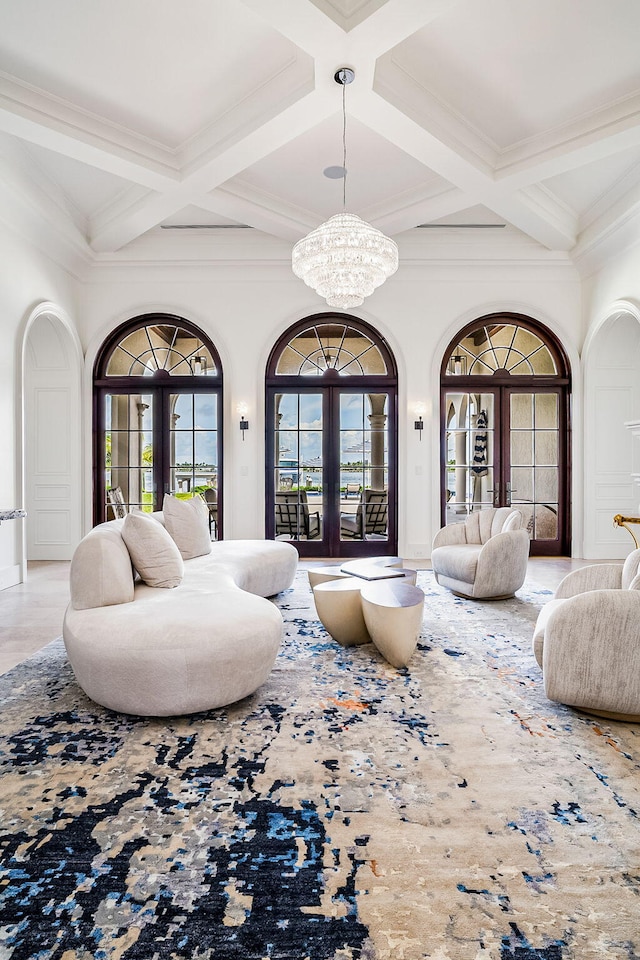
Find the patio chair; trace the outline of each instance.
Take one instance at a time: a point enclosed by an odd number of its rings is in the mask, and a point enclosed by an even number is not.
[[[217,535],[217,514],[218,510],[217,499],[217,489],[210,487],[204,490],[202,495],[208,508],[209,514],[209,532],[211,536],[214,527]]]
[[[386,491],[365,488],[355,514],[341,514],[341,538],[364,539],[368,537],[387,537],[388,509],[388,496]]]
[[[123,519],[127,514],[127,508],[124,499],[121,487],[117,486],[107,490],[107,497],[112,508],[115,519]]]
[[[301,489],[295,492],[276,493],[275,508],[275,537],[284,536],[290,539],[299,539],[303,536],[307,539],[314,539],[320,535],[320,515],[318,511],[310,512],[309,510],[306,491]]]
[[[347,499],[353,496],[360,496],[362,488],[360,484],[356,482],[351,483],[346,484],[345,496]]]

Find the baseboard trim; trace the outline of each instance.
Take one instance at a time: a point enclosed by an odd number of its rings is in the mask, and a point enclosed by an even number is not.
[[[10,567],[0,568],[0,591],[19,584],[22,582],[21,569],[21,565],[17,564]]]

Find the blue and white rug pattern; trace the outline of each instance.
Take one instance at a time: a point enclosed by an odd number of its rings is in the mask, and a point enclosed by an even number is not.
[[[88,700],[75,683],[60,640],[2,678],[0,737],[0,958],[16,960],[263,960],[637,960],[640,955],[640,727],[587,717],[546,700],[530,645],[533,623],[549,594],[528,584],[513,600],[480,603],[456,599],[424,571],[419,580],[426,593],[425,615],[418,648],[407,669],[392,669],[371,645],[344,650],[334,643],[317,620],[305,573],[277,601],[286,621],[283,646],[270,679],[254,696],[223,710],[182,718],[151,720],[115,715]]]

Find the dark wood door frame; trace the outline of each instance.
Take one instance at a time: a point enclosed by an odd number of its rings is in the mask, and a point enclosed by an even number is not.
[[[571,478],[570,455],[570,398],[568,378],[552,377],[505,377],[498,374],[491,377],[460,377],[448,376],[441,389],[441,524],[446,522],[446,476],[447,468],[446,445],[447,423],[446,396],[451,393],[494,394],[494,409],[497,415],[499,428],[494,434],[494,477],[500,484],[498,496],[494,498],[494,506],[507,506],[506,482],[511,470],[510,458],[509,429],[510,414],[509,405],[511,395],[527,393],[555,393],[558,397],[559,458],[558,463],[558,501],[560,505],[557,541],[531,541],[531,555],[569,555],[571,522],[570,503]],[[517,509],[517,502],[512,505]]]
[[[397,552],[397,390],[395,384],[389,384],[389,378],[362,377],[344,378],[338,383],[330,378],[306,378],[302,385],[299,377],[280,376],[277,385],[266,386],[266,397],[265,518],[265,528],[267,539],[275,536],[275,492],[273,485],[275,466],[275,410],[276,396],[283,394],[321,394],[323,398],[323,534],[322,539],[294,541],[303,557],[346,557],[371,556]],[[389,451],[388,474],[388,541],[340,540],[340,452],[338,439],[340,423],[340,394],[386,394],[389,399],[389,409],[387,422]]]

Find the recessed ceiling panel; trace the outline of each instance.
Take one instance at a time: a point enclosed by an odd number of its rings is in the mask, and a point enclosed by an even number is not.
[[[435,96],[501,149],[540,135],[640,91],[640,57],[637,50],[640,33],[640,3],[633,0],[476,0],[454,4],[449,11],[396,47],[393,60]]]
[[[230,0],[189,0],[188,5],[169,0],[140,3],[129,0],[54,0],[0,0],[0,63],[4,72],[90,112],[173,149],[257,90],[293,60],[297,49],[245,6]]]
[[[243,173],[238,181],[322,218],[326,218],[342,210],[344,180],[327,178],[322,172],[328,167],[341,165],[343,158],[342,135],[342,115],[335,115],[300,137],[276,151]],[[347,118],[347,159],[346,210],[360,215],[370,207],[381,208],[394,197],[407,195],[443,183],[437,175],[382,137],[357,121]],[[234,180],[226,184],[232,191]]]
[[[114,175],[42,147],[30,144],[24,147],[42,172],[59,187],[76,209],[86,218],[90,218],[122,193],[131,187],[131,183]]]
[[[368,17],[387,2],[387,0],[310,0],[314,5],[345,30],[349,30]]]
[[[195,206],[188,206],[169,217],[164,220],[161,225],[163,227],[170,227],[178,229],[184,227],[188,228],[191,227],[197,228],[199,226],[205,228],[215,225],[225,228],[242,226],[239,223],[221,215]]]
[[[462,226],[474,229],[479,228],[498,229],[504,227],[505,223],[504,219],[489,209],[480,205],[476,205],[435,220],[431,223],[436,226]]]
[[[640,148],[635,148],[591,163],[579,168],[549,179],[544,183],[553,193],[570,205],[577,214],[583,215],[609,192],[617,189],[626,192],[640,182]]]

